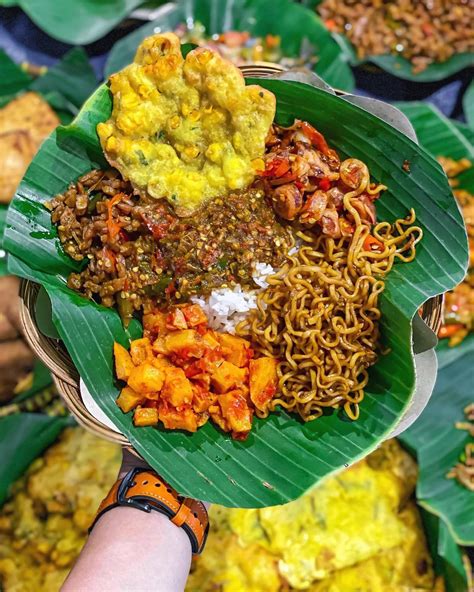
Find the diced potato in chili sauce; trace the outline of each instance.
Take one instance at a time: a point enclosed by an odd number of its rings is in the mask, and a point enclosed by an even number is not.
[[[161,399],[168,401],[173,407],[179,407],[185,404],[191,404],[193,397],[193,390],[192,385],[181,368],[171,367],[165,369],[165,378],[161,394]]]
[[[154,357],[151,361],[152,365],[157,368],[163,370],[167,368],[174,367],[170,360],[164,356],[160,355],[160,357]]]
[[[194,357],[199,358],[205,353],[206,347],[201,335],[197,331],[190,329],[186,330],[181,330],[170,333],[165,338],[165,346],[167,353],[174,353],[184,357]]]
[[[162,369],[156,368],[151,362],[146,362],[134,368],[131,373],[128,380],[128,385],[138,393],[143,394],[158,392],[160,391],[163,385],[165,377],[165,373]]]
[[[204,425],[198,422],[198,415],[188,406],[184,406],[178,409],[177,409],[170,405],[165,400],[159,403],[158,411],[160,420],[167,429],[180,429],[192,432],[196,431],[199,425]],[[207,421],[207,416],[205,421]]]
[[[152,426],[157,425],[159,420],[158,411],[156,408],[146,407],[148,408],[142,408],[140,407],[135,409],[133,418],[133,422],[136,427]]]
[[[220,407],[222,416],[228,429],[224,431],[230,431],[236,434],[241,434],[241,438],[251,430],[252,420],[252,411],[248,404],[245,396],[243,392],[237,389],[220,396],[217,399]]]
[[[131,342],[130,347],[130,354],[135,367],[143,363],[149,359],[153,358],[153,353],[150,340],[147,338],[141,338]]]
[[[248,374],[247,370],[234,365],[224,360],[214,371],[211,377],[211,384],[218,393],[225,393],[245,382],[247,378]]]
[[[207,325],[208,320],[204,312],[200,306],[196,304],[184,307],[181,309],[187,322],[188,327],[193,328],[203,324]]]
[[[127,413],[139,405],[145,402],[145,396],[136,392],[130,387],[126,385],[121,391],[119,396],[116,401],[117,404],[124,413]]]
[[[143,315],[143,323],[145,335],[164,335],[167,331],[167,313],[159,311]]]
[[[166,311],[155,311],[143,316],[144,338],[132,341],[129,352],[119,344],[114,344],[115,367],[118,378],[127,382],[117,400],[117,404],[125,414],[134,409],[133,421],[136,427],[156,425],[161,421],[166,429],[179,429],[194,432],[211,418],[216,425],[236,439],[245,439],[250,431],[255,409],[265,411],[277,388],[277,360],[268,357],[253,359],[251,344],[246,340],[233,335],[215,332],[208,328],[206,314],[197,304],[172,307]]]
[[[116,342],[114,344],[114,349],[115,367],[117,378],[121,380],[127,381],[134,366],[132,359],[129,353],[123,346]]]
[[[245,339],[228,334],[218,334],[218,340],[222,347],[225,360],[241,368],[248,365],[251,356],[250,343]]]
[[[200,413],[208,411],[211,406],[216,404],[217,399],[218,395],[210,392],[209,389],[197,384],[193,385],[193,401],[192,406],[195,412]]]
[[[166,328],[171,331],[175,330],[184,329],[188,329],[188,325],[185,317],[181,308],[174,308],[168,315],[166,321]]]
[[[278,360],[268,357],[263,357],[251,361],[249,366],[250,374],[250,398],[255,407],[261,411],[265,411],[276,392],[278,383],[277,372]]]
[[[202,338],[206,346],[214,350],[220,347],[220,344],[214,333],[211,331],[207,331],[203,336],[202,334]]]

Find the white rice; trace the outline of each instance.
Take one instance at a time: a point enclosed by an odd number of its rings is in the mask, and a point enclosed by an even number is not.
[[[244,291],[239,284],[232,289],[228,288],[223,288],[212,291],[210,295],[205,299],[197,296],[190,299],[195,303],[200,305],[206,314],[209,320],[209,325],[212,329],[223,332],[234,333],[236,325],[246,318],[250,310],[256,308],[256,301],[259,290]],[[276,272],[271,265],[263,263],[256,263],[252,277],[261,290],[268,286],[266,278]]]

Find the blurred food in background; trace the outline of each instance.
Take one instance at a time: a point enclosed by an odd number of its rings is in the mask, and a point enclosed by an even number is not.
[[[32,368],[34,360],[33,354],[21,336],[19,325],[18,310],[18,294],[19,280],[15,277],[5,276],[0,278],[0,399],[0,404],[8,402],[14,395],[16,386],[27,377]]]
[[[196,560],[187,587],[188,592],[202,592],[218,590],[236,592],[244,590],[266,592],[293,590],[344,592],[351,590],[380,591],[403,585],[403,589],[442,590],[442,582],[436,580],[417,508],[412,498],[417,478],[417,465],[395,440],[390,440],[364,460],[325,482],[311,493],[287,505],[254,510],[227,509],[211,505],[210,513],[212,526],[204,555]]]
[[[465,279],[453,290],[445,294],[444,322],[438,334],[439,338],[448,338],[450,347],[458,346],[470,332],[474,331],[474,195],[463,189],[457,188],[459,183],[457,177],[473,165],[466,157],[460,160],[454,160],[450,158],[439,157],[438,160],[448,176],[450,184],[453,189],[453,193],[460,205],[466,226],[468,236],[470,257],[469,262],[469,268]]]
[[[395,440],[390,440],[364,460],[325,482],[312,492],[290,504],[257,510],[228,509],[211,505],[210,516],[212,526],[205,552],[195,560],[186,590],[190,592],[222,591],[227,592],[279,592],[294,590],[344,592],[357,589],[373,592],[394,589],[388,586],[408,586],[421,590],[443,590],[442,582],[436,580],[417,508],[413,498],[417,475],[417,465]],[[83,545],[96,509],[116,477],[120,463],[120,448],[89,434],[80,428],[67,428],[57,443],[31,465],[25,476],[14,485],[11,498],[0,511],[0,588],[5,592],[54,592],[58,590]]]
[[[344,34],[354,46],[359,59],[386,54],[402,56],[411,62],[414,73],[420,73],[433,63],[444,62],[456,54],[474,51],[474,38],[472,24],[474,16],[472,0],[397,0],[393,1],[371,0],[324,0],[318,5],[317,10],[331,31]]]
[[[458,482],[469,490],[474,492],[474,442],[468,442],[465,446],[464,450],[461,454],[458,463],[447,473],[447,478],[452,478],[457,479]],[[474,437],[474,402],[464,408],[465,421],[461,422],[456,422],[455,427],[458,429],[467,431],[471,437]]]
[[[120,448],[96,437],[79,428],[67,428],[62,434],[58,442],[32,464],[25,475],[13,487],[13,495],[0,512],[0,589],[5,592],[53,592],[59,589],[83,545],[97,508],[117,476],[121,460]]]
[[[190,28],[185,24],[179,25],[175,32],[183,43],[191,43],[203,47],[209,47],[217,51],[226,59],[239,66],[259,62],[268,62],[277,63],[287,68],[304,66],[311,68],[317,61],[313,48],[307,41],[303,42],[300,56],[296,58],[285,56],[281,48],[281,38],[277,35],[267,35],[260,37],[252,36],[249,32],[232,30],[210,36],[206,34],[206,29],[201,23],[197,22]]]
[[[15,192],[16,188],[34,155],[42,142],[60,123],[56,114],[42,97],[33,92],[26,92],[13,100],[0,110],[0,203],[9,203]]]

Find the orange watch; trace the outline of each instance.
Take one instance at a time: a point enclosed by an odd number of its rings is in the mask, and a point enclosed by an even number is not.
[[[135,467],[115,483],[106,497],[100,505],[93,523],[89,530],[89,533],[102,515],[109,510],[117,506],[132,507],[147,512],[155,510],[165,515],[177,526],[183,528],[190,540],[193,554],[200,554],[204,548],[209,529],[209,523],[207,511],[203,503],[194,499],[181,496],[153,470]]]

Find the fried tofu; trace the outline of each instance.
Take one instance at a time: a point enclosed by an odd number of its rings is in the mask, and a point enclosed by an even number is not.
[[[16,189],[32,159],[42,142],[60,123],[58,118],[47,102],[34,92],[27,92],[10,102],[0,110],[0,203],[9,203],[13,197]]]

